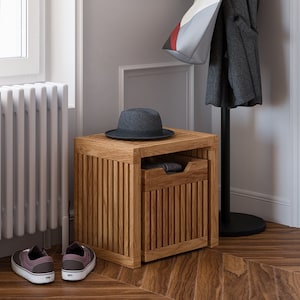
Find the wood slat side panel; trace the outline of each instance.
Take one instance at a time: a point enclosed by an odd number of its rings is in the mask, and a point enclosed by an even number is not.
[[[168,223],[169,237],[169,244],[172,245],[175,243],[175,227],[176,219],[174,198],[175,192],[175,188],[173,187],[169,187],[168,192],[168,217],[169,225]]]
[[[195,157],[208,160],[208,183],[207,187],[208,191],[208,201],[207,214],[208,228],[207,228],[209,243],[209,247],[214,247],[218,245],[219,241],[219,206],[218,185],[219,187],[218,180],[218,148],[216,144],[209,147],[203,147],[199,148],[194,151],[191,151],[191,156],[195,155]]]
[[[130,174],[129,166],[128,164],[124,164],[124,234],[124,253],[122,253],[126,256],[129,256],[129,233],[130,229],[129,228],[130,208],[129,204],[130,198],[130,182],[129,184]]]
[[[119,178],[120,180],[119,173],[119,164],[117,161],[113,161],[113,251],[119,253],[121,253],[119,249],[119,225],[121,216],[119,216],[119,206],[122,206],[122,200],[119,196],[120,194],[119,187]]]
[[[118,230],[118,241],[116,241],[118,244],[118,252],[122,254],[124,254],[124,242],[125,244],[124,237],[124,164],[119,162],[118,167],[118,197],[119,205],[116,207],[117,209],[119,223],[118,221],[118,227],[116,227],[116,230]],[[117,202],[117,199],[114,200]]]
[[[108,248],[106,249],[113,251],[113,231],[114,227],[113,210],[113,186],[114,188],[113,179],[113,162],[112,160],[108,160],[108,192],[109,190],[107,199],[108,203],[108,210],[107,214],[108,226],[107,234],[108,238]]]
[[[93,185],[94,181],[93,174],[94,176],[93,169],[93,157],[87,157],[87,180],[91,182],[92,184],[87,185],[87,199],[86,208],[87,228],[87,243],[89,244],[93,244],[93,233],[94,229],[93,218],[93,201],[94,203],[93,195],[94,197],[93,190]]]
[[[191,203],[192,195],[192,189],[191,183],[187,183],[186,186],[185,204],[186,208],[186,240],[191,240],[192,238],[192,212],[191,208],[192,202]]]
[[[202,182],[202,200],[203,198],[202,205],[202,225],[203,223],[201,235],[205,237],[208,237],[209,233],[208,232],[210,227],[209,218],[209,212],[208,214],[209,209],[209,205],[208,201],[209,197],[209,184],[207,180]]]
[[[102,249],[108,249],[108,192],[109,194],[108,185],[108,160],[104,159],[103,158],[102,181],[102,208],[102,213],[103,211],[102,218]]]
[[[204,210],[205,204],[202,202],[204,202],[203,195],[204,191],[203,186],[203,182],[198,182],[197,185],[196,194],[197,192],[197,198],[200,199],[198,198],[202,199],[202,201],[197,203],[198,204],[197,217],[198,222],[197,225],[197,234],[201,235],[202,236],[204,235],[203,226],[203,225],[205,226],[204,222],[205,214],[207,214],[207,211]]]
[[[162,190],[162,238],[162,246],[164,247],[170,244],[169,223],[169,189],[166,188]]]
[[[99,228],[98,219],[98,195],[99,191],[98,180],[99,175],[98,174],[98,161],[99,159],[93,156],[92,161],[92,183],[93,181],[92,190],[92,242],[98,244],[99,244],[98,239],[98,226]]]
[[[130,216],[130,206],[129,206],[131,194],[129,182],[130,182],[129,178],[130,174],[129,167],[128,165],[120,162],[114,161],[109,161],[108,164],[108,176],[109,180],[108,185],[108,190],[112,192],[109,193],[108,201],[109,201],[107,214],[108,224],[107,236],[109,236],[109,244],[107,248],[102,248],[119,254],[129,256],[130,240],[129,228]]]
[[[193,182],[192,185],[191,204],[191,238],[193,239],[197,237],[198,235],[198,223],[200,223],[201,225],[202,220],[198,218],[198,215],[197,213],[200,209],[201,211],[201,206],[202,198],[201,201],[198,201],[199,197],[198,196],[198,186],[197,182]],[[200,233],[199,233],[200,235],[202,234]]]
[[[103,202],[103,184],[102,186],[103,178],[103,160],[99,158],[98,157],[97,164],[97,171],[98,175],[97,188],[98,193],[97,196],[97,222],[96,220],[97,226],[95,223],[97,234],[97,244],[96,244],[99,248],[103,248],[103,215],[104,211]]]
[[[135,265],[141,265],[141,187],[140,189],[141,183],[141,164],[140,162],[136,164],[130,164],[129,167],[129,180],[128,178],[129,184],[129,240],[128,238],[129,246],[129,255],[133,260]]]
[[[218,147],[213,147],[208,150],[209,169],[208,188],[209,203],[208,208],[208,214],[209,226],[208,230],[209,240],[209,246],[214,247],[218,245],[219,241],[219,206],[218,185],[219,187],[218,180],[219,175],[218,172]]]
[[[83,154],[82,169],[83,169],[82,174],[83,183],[82,186],[82,223],[83,227],[82,238],[85,243],[87,243],[88,226],[87,221],[87,213],[88,187],[87,182],[88,180],[87,175],[88,177],[87,166],[87,156]]]
[[[150,212],[150,218],[151,220],[150,224],[150,234],[151,248],[149,249],[153,249],[157,248],[157,234],[156,236],[157,230],[157,191],[151,191],[150,194],[150,206],[151,208],[149,212],[145,212],[148,213]],[[149,230],[149,229],[147,229],[145,230]]]
[[[184,242],[185,241],[186,225],[186,201],[185,196],[186,198],[185,191],[185,185],[181,185],[180,188],[180,226],[180,239],[179,237],[180,242]]]
[[[156,193],[156,220],[157,220],[156,224],[154,224],[155,229],[154,234],[156,231],[156,246],[157,248],[161,248],[163,243],[162,244],[163,238],[163,205],[162,190],[157,190]]]
[[[175,220],[175,233],[174,231],[175,239],[175,244],[179,243],[180,241],[180,200],[179,202],[180,196],[180,188],[179,186],[175,186],[175,190],[174,197],[175,201],[173,200],[175,203],[174,202],[175,208],[175,212],[174,210],[175,216],[174,215]]]
[[[203,193],[208,193],[206,180],[182,185],[167,187],[163,189],[148,191],[142,193],[142,243],[143,257],[148,260],[161,258],[167,255],[171,255],[179,252],[184,249],[194,249],[198,238],[198,248],[202,247],[207,245],[207,225],[202,222],[207,221],[207,204],[202,203],[208,200],[208,196]]]
[[[151,209],[151,203],[150,196],[150,192],[145,192],[144,195],[142,206],[142,216],[143,220],[142,225],[142,252],[151,248],[151,235],[150,237],[151,231],[147,229],[149,229],[151,225],[151,214],[146,212],[149,212]]]
[[[133,177],[132,172],[128,164],[81,154],[77,154],[75,160],[75,192],[76,194],[74,206],[75,212],[75,236],[77,240],[101,249],[108,250],[126,256],[130,256],[130,248],[132,245],[134,221],[132,220],[132,212],[133,208],[130,205],[133,192],[133,186],[130,177]],[[132,232],[130,234],[130,227]]]

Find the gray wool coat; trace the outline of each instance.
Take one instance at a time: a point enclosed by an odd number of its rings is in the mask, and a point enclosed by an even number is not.
[[[208,76],[206,98],[206,104],[211,104],[218,107],[224,107],[233,108],[239,106],[253,106],[257,104],[262,104],[261,80],[258,47],[258,35],[256,26],[258,5],[258,0],[223,0],[219,12],[215,27],[211,45],[210,58]]]

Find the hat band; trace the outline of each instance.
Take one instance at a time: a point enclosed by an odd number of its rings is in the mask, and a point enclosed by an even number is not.
[[[162,135],[162,130],[131,130],[119,128],[117,130],[119,134],[130,136],[135,136],[133,137],[139,136],[143,136],[147,137],[158,136]]]

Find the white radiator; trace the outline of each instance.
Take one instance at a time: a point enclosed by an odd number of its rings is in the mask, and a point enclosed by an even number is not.
[[[21,236],[38,232],[42,232],[62,226],[62,246],[65,250],[69,236],[68,187],[68,93],[67,85],[47,82],[31,84],[0,87],[0,140],[1,144],[0,153],[0,205],[1,209],[0,222],[0,239],[10,239],[16,236]]]

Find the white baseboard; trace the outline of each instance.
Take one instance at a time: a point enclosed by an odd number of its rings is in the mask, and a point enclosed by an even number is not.
[[[289,226],[292,226],[292,220],[291,216],[292,208],[291,204],[285,201],[278,199],[273,196],[240,189],[232,188],[231,191],[231,200],[230,202],[231,212],[236,212],[245,213],[263,218],[264,220],[281,224]]]

